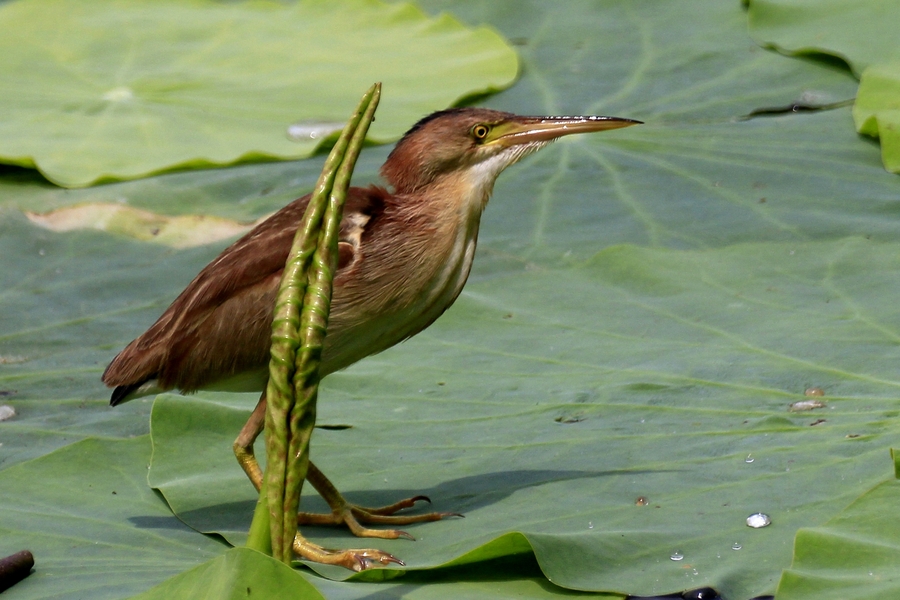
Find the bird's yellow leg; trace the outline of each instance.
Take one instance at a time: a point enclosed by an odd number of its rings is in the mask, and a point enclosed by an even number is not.
[[[259,435],[264,430],[266,407],[266,396],[263,392],[252,414],[241,430],[233,445],[233,450],[238,462],[258,492],[261,488],[263,476],[254,452],[254,444]]]
[[[361,524],[405,525],[413,523],[435,521],[450,516],[463,516],[457,513],[435,512],[418,515],[394,515],[400,510],[412,507],[420,500],[430,501],[425,495],[408,498],[387,506],[376,508],[359,507],[348,502],[322,472],[310,461],[307,473],[307,480],[330,506],[331,514],[298,512],[298,525],[346,525],[355,536],[390,539],[402,538],[415,539],[404,531],[396,529],[379,530],[365,527]],[[266,407],[266,399],[264,393],[234,443],[234,452],[239,463],[256,489],[260,490],[263,475],[254,453],[253,444],[264,428]],[[321,552],[336,552],[323,549],[307,541],[299,535],[294,544],[296,553],[307,559],[328,564],[343,564],[313,557],[322,557]],[[381,560],[366,556],[365,560],[385,563]],[[379,553],[371,550],[355,550],[346,552],[360,552]],[[390,562],[398,562],[388,554]]]

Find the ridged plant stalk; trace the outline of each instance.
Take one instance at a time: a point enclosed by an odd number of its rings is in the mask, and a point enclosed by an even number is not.
[[[375,84],[367,91],[326,161],[287,259],[276,302],[273,326],[265,428],[267,464],[259,501],[251,526],[247,546],[268,553],[289,565],[293,558],[293,542],[297,533],[297,515],[302,487],[309,464],[308,448],[316,417],[316,403],[319,379],[318,372],[327,326],[337,260],[338,234],[350,178],[380,97],[380,84]]]

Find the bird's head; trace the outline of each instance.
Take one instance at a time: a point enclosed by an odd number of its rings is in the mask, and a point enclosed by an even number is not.
[[[641,123],[635,120],[598,116],[520,116],[510,113],[480,108],[456,108],[436,112],[420,120],[402,138],[391,153],[381,170],[382,175],[394,188],[397,193],[414,193],[444,175],[465,173],[465,178],[489,193],[495,179],[507,167],[558,138],[567,135],[616,129]]]

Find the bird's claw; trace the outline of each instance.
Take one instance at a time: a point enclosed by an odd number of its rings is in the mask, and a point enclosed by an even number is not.
[[[440,520],[452,516],[463,517],[460,513],[440,512],[433,512],[417,515],[395,515],[401,510],[413,507],[416,502],[424,500],[430,503],[430,498],[421,495],[402,500],[391,505],[375,508],[362,507],[347,503],[340,497],[330,514],[314,513],[298,513],[298,525],[345,525],[355,536],[385,539],[394,539],[401,538],[415,540],[408,532],[398,529],[386,529],[382,530],[365,527],[362,524],[403,525]]]
[[[405,566],[404,562],[391,554],[379,550],[367,549],[362,550],[348,550],[347,552],[353,553],[360,562],[360,568],[353,570],[360,571],[377,566],[387,566],[392,563],[396,564],[400,566]]]
[[[393,563],[401,566],[405,566],[404,562],[391,554],[377,549],[355,549],[337,550],[325,548],[308,541],[298,533],[293,542],[293,550],[300,559],[318,563],[340,566],[358,572],[378,566],[387,566]]]

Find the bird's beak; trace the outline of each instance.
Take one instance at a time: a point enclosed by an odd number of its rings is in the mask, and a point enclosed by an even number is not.
[[[508,147],[533,142],[551,141],[563,136],[580,133],[587,133],[622,128],[643,123],[636,120],[615,117],[599,116],[548,116],[546,117],[521,117],[495,125],[490,132],[487,143],[500,145]]]

